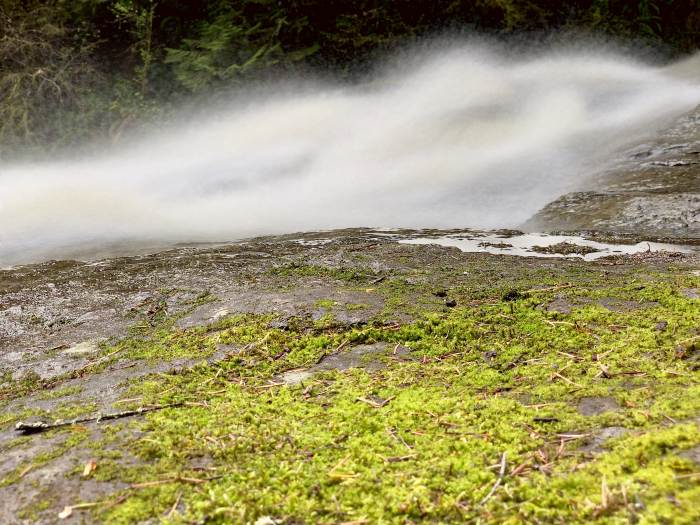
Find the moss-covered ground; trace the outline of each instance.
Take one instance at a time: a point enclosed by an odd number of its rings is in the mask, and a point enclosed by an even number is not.
[[[77,425],[7,442],[2,450],[21,448],[34,440],[56,440],[55,447],[22,462],[1,481],[6,488],[20,482],[27,472],[72,449],[76,460],[64,476],[80,483],[98,482],[114,488],[91,499],[75,497],[68,509],[52,507],[51,493],[27,505],[18,521],[43,516],[114,524],[141,523],[375,524],[404,523],[700,523],[700,466],[696,462],[700,445],[700,305],[687,291],[700,288],[700,278],[687,263],[647,264],[638,261],[612,271],[605,264],[584,263],[538,267],[499,277],[495,259],[484,255],[482,267],[423,268],[413,281],[397,270],[378,280],[374,272],[287,266],[270,274],[275,278],[326,279],[335,286],[381,296],[385,307],[362,324],[335,323],[335,299],[315,300],[324,316],[283,318],[277,313],[227,315],[200,326],[182,328],[166,317],[103,350],[129,362],[189,357],[195,363],[176,372],[150,374],[128,383],[120,395],[119,409],[166,406],[143,416],[102,423]],[[379,342],[385,349],[373,367],[314,370],[325,358]],[[455,268],[479,274],[475,282],[432,280],[430,271],[454,274]],[[34,388],[46,400],[80,392],[57,383],[50,391]],[[297,383],[285,382],[283,373],[300,368],[315,372]],[[6,425],[28,415],[16,413],[3,416]],[[223,347],[228,353],[204,362]],[[23,384],[19,399],[33,388]],[[349,310],[364,310],[357,302]]]

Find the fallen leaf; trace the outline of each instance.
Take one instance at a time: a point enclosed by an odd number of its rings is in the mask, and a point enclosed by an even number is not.
[[[97,462],[93,459],[91,459],[85,464],[83,472],[83,477],[87,477],[89,476],[95,471],[97,467]]]

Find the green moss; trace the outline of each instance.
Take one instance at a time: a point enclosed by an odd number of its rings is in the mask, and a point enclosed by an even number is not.
[[[365,304],[345,303],[345,304],[329,299],[323,299],[316,301],[315,306],[329,310],[333,310],[335,308],[341,308],[347,311],[354,311],[363,310],[369,307]]]
[[[354,311],[363,310],[368,308],[368,304],[362,304],[348,303],[344,305],[344,306],[347,311]]]
[[[0,447],[0,451],[7,451],[13,448],[21,446],[32,440],[29,436],[21,436],[16,438],[15,438],[8,441],[1,446]]]
[[[42,400],[59,399],[57,398],[72,396],[80,393],[84,389],[78,385],[77,385],[60,388],[55,390],[51,390],[41,393],[37,397]]]
[[[330,309],[339,304],[335,301],[328,299],[323,299],[316,302],[316,306],[321,308]]]
[[[0,415],[0,428],[10,425],[22,420],[40,415],[44,413],[42,410],[35,408],[20,408],[22,409],[10,410],[5,410]]]
[[[330,278],[338,281],[355,282],[362,282],[372,278],[376,278],[376,275],[370,270],[354,268],[335,268],[310,264],[298,263],[289,263],[289,264],[278,266],[270,270],[270,274],[285,277],[317,277]]]
[[[333,523],[365,520],[369,523],[454,522],[510,523],[697,523],[700,492],[697,466],[679,454],[700,444],[700,373],[692,353],[678,354],[678,345],[698,335],[700,308],[680,291],[698,285],[698,279],[683,272],[622,272],[611,275],[573,264],[560,273],[548,268],[533,276],[515,275],[506,283],[485,272],[450,280],[449,297],[456,297],[459,306],[444,310],[441,298],[433,296],[436,281],[419,272],[391,277],[373,286],[389,306],[366,326],[347,327],[336,323],[330,311],[321,320],[291,319],[284,328],[271,328],[272,315],[235,315],[202,327],[180,330],[167,318],[104,351],[123,358],[155,360],[185,357],[201,363],[174,374],[154,374],[133,382],[124,396],[134,406],[181,403],[102,430],[102,438],[90,443],[90,454],[99,460],[95,480],[124,483],[127,487],[109,497],[109,504],[83,511],[111,524],[163,519],[168,522],[254,523],[262,515],[293,523]],[[383,369],[325,370],[296,385],[283,385],[279,374],[292,369],[312,367],[328,354],[375,342],[388,343]],[[585,417],[578,409],[584,398],[603,398],[613,405],[609,410]],[[597,445],[595,454],[583,448],[609,427],[625,428],[626,434]],[[218,344],[235,349],[221,362],[208,364],[200,359],[215,352]],[[571,313],[556,313],[546,306],[557,297],[572,304]],[[415,321],[384,324],[398,313],[414,312]],[[315,305],[332,310],[338,305],[328,299]],[[506,468],[497,490],[500,462],[504,456]]]
[[[534,291],[514,301],[489,303],[429,315],[399,328],[378,326],[297,331],[269,329],[267,317],[238,316],[186,335],[205,346],[210,338],[244,348],[239,355],[219,364],[197,367],[181,375],[154,377],[133,387],[128,396],[141,395],[146,403],[190,402],[184,406],[150,414],[140,428],[146,435],[129,445],[145,463],[112,475],[140,486],[153,480],[159,483],[126,493],[124,503],[102,511],[101,517],[112,523],[128,523],[162,515],[181,494],[184,511],[173,516],[173,522],[207,519],[214,523],[249,522],[267,514],[283,520],[325,523],[359,520],[375,523],[446,522],[480,519],[488,523],[622,521],[695,523],[700,489],[691,474],[697,468],[677,455],[680,450],[700,444],[698,424],[685,421],[700,414],[700,390],[697,370],[672,352],[677,341],[690,336],[700,321],[700,311],[671,284],[657,281],[639,288],[634,285],[598,289],[575,287],[555,291],[567,297],[608,297],[657,303],[648,309],[613,312],[591,301],[564,316],[541,308],[556,292]],[[371,373],[360,370],[323,372],[297,386],[269,386],[275,374],[293,368],[310,366],[335,348],[379,341],[408,345],[414,358],[407,361],[389,360],[387,368]],[[593,457],[577,451],[581,441],[566,436],[592,434],[608,426],[626,427],[629,435],[605,444],[609,449]],[[576,410],[581,397],[613,397],[620,410],[585,417]],[[483,502],[498,478],[499,460],[505,453],[506,471],[501,488]],[[656,331],[656,319],[662,317],[673,330]],[[210,470],[196,469],[203,460]]]
[[[19,379],[15,380],[8,376],[5,377],[0,385],[0,399],[12,399],[26,395],[31,392],[44,387],[45,383],[35,372],[31,371]]]
[[[66,434],[68,436],[50,449],[34,456],[19,465],[0,480],[0,487],[5,487],[16,483],[31,471],[39,468],[45,465],[64,454],[69,450],[81,444],[87,439],[87,434],[78,429],[68,429],[54,430],[46,433],[45,438],[49,438],[58,435]]]

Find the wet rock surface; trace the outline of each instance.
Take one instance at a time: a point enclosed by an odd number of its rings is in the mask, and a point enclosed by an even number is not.
[[[619,410],[620,406],[614,398],[610,397],[585,397],[580,399],[577,409],[582,416],[595,416],[609,412],[615,412]]]
[[[360,368],[370,371],[375,371],[384,368],[388,360],[405,360],[410,359],[410,351],[407,347],[400,345],[388,345],[384,343],[376,343],[371,345],[358,345],[346,351],[340,349],[333,353],[326,356],[316,365],[307,369],[291,370],[280,375],[274,379],[287,384],[297,384],[321,372],[333,370],[341,371],[356,368]]]
[[[480,374],[505,373],[524,362],[506,346],[521,335],[510,323],[515,309],[548,316],[545,328],[555,330],[575,325],[561,318],[583,308],[601,306],[613,314],[630,314],[661,306],[655,301],[624,296],[616,297],[601,291],[612,278],[621,284],[673,268],[688,277],[700,262],[696,254],[641,254],[591,262],[578,259],[521,257],[464,252],[451,246],[400,244],[394,237],[369,230],[340,231],[262,238],[224,245],[172,249],[161,253],[91,262],[52,262],[0,271],[0,416],[9,423],[0,424],[0,479],[8,480],[0,489],[0,523],[55,523],[60,509],[81,501],[100,501],[115,493],[141,494],[117,475],[102,482],[96,474],[135,466],[149,468],[149,461],[129,455],[130,444],[140,442],[142,418],[87,423],[60,432],[21,437],[13,430],[14,421],[112,413],[141,400],[130,393],[133,386],[173,380],[173,386],[159,386],[164,395],[177,388],[175,379],[207,365],[232,361],[253,367],[261,358],[259,341],[243,344],[224,338],[232,319],[263,316],[263,326],[275,334],[351,334],[361,329],[370,334],[359,340],[340,339],[312,361],[272,374],[254,385],[255,399],[272,388],[298,388],[311,401],[332,388],[331,376],[365,373],[374,378],[403,365],[417,367],[395,382],[399,391],[421,376],[426,357],[417,352],[410,334],[399,342],[372,341],[373,329],[391,333],[428,316],[434,321],[480,308],[507,324],[491,332],[478,318],[458,348],[437,360],[458,376],[476,367]],[[569,410],[590,421],[598,416],[617,415],[624,410],[612,397],[588,396],[569,400]],[[203,397],[192,400],[192,407],[208,410],[209,397],[236,386],[243,379],[216,375],[196,381]],[[487,379],[475,390],[481,400],[527,391],[527,381],[515,374],[501,386]],[[595,455],[606,450],[607,439],[624,436],[623,427],[611,426],[593,430],[582,451]],[[376,411],[390,407],[394,398],[376,389],[358,393],[353,401]],[[207,470],[217,463],[205,454],[183,460],[195,477],[218,475]],[[82,469],[97,453],[88,443],[114,439],[100,455],[95,476],[81,476]],[[408,438],[391,438],[406,451],[385,461],[392,465],[414,460]],[[480,338],[501,333],[503,344],[481,347]],[[657,334],[670,334],[678,322],[657,329],[659,318],[647,322]],[[441,328],[439,339],[443,345],[459,335],[453,328]],[[478,345],[473,358],[450,365],[472,344]],[[93,523],[90,512],[76,512],[68,521]],[[434,385],[447,395],[452,391],[448,374]],[[553,380],[576,382],[564,365]],[[584,351],[586,347],[562,347],[567,360]],[[274,364],[295,350],[287,346],[268,360]],[[556,416],[538,430],[555,434]],[[683,298],[690,299],[696,284],[687,284]],[[325,387],[306,390],[317,378]],[[447,432],[458,423],[440,420]],[[208,344],[189,344],[199,336]],[[217,448],[219,438],[206,433]],[[176,352],[189,343],[187,354]],[[120,452],[118,463],[109,454]],[[425,235],[406,230],[402,235]],[[69,444],[80,437],[80,446]]]
[[[616,426],[605,427],[596,431],[585,440],[584,444],[580,447],[579,451],[589,454],[598,454],[604,451],[609,441],[616,438],[621,437],[629,433],[631,431],[627,428]]]
[[[243,286],[239,290],[231,291],[218,298],[215,303],[200,306],[178,320],[177,327],[187,328],[211,322],[224,316],[243,313],[264,313],[273,311],[284,317],[310,317],[317,320],[329,313],[334,313],[336,321],[348,325],[365,323],[380,312],[383,306],[381,298],[364,292],[339,290],[332,290],[318,283],[309,282],[305,288],[287,292],[275,292]]]
[[[691,299],[700,299],[700,289],[694,288],[690,289],[687,289],[683,290],[683,295],[688,298]]]
[[[612,169],[585,182],[580,190],[563,196],[546,206],[526,224],[526,229],[574,231],[587,229],[604,231],[629,232],[651,238],[675,237],[679,238],[700,239],[700,107],[691,114],[681,117],[672,125],[663,131],[655,141],[635,147],[624,154],[625,159]]]
[[[17,379],[33,375],[46,380],[77,372],[94,361],[101,348],[127,334],[128,327],[152,325],[157,319],[172,318],[180,330],[211,323],[230,315],[275,313],[279,318],[273,322],[282,327],[288,318],[299,317],[317,321],[327,316],[343,326],[363,325],[386,310],[386,297],[375,290],[387,278],[395,279],[403,287],[419,289],[426,284],[441,293],[421,293],[416,304],[438,310],[459,305],[458,298],[447,294],[452,284],[469,282],[476,286],[492,286],[499,278],[499,270],[462,269],[490,255],[462,252],[449,247],[397,244],[392,236],[379,236],[372,230],[346,230],[333,233],[294,235],[258,239],[213,247],[176,249],[154,254],[80,263],[74,261],[52,262],[0,271],[0,371]],[[519,272],[528,272],[536,268],[557,272],[577,262],[506,257],[502,264]],[[654,304],[603,297],[594,302],[615,312],[650,307]],[[552,312],[569,313],[571,309],[592,303],[589,299],[557,297],[548,307]],[[390,322],[411,320],[411,304],[388,315]],[[438,263],[455,270],[429,275],[424,269]],[[643,260],[664,265],[667,256],[651,254]],[[698,290],[689,289],[684,292],[692,297]],[[407,230],[402,235],[417,235]]]
[[[688,459],[696,464],[700,467],[700,446],[699,446],[684,450],[679,453],[679,456]]]

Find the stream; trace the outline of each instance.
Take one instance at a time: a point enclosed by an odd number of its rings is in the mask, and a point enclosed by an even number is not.
[[[152,252],[183,243],[228,242],[261,235],[358,227],[389,228],[520,228],[530,232],[605,230],[638,233],[648,240],[700,238],[700,113],[700,55],[660,67],[606,50],[558,49],[514,58],[484,44],[472,43],[432,52],[410,54],[386,66],[363,85],[282,82],[272,90],[244,90],[230,101],[135,142],[94,156],[0,166],[0,267],[65,258],[91,260],[111,256]]]

